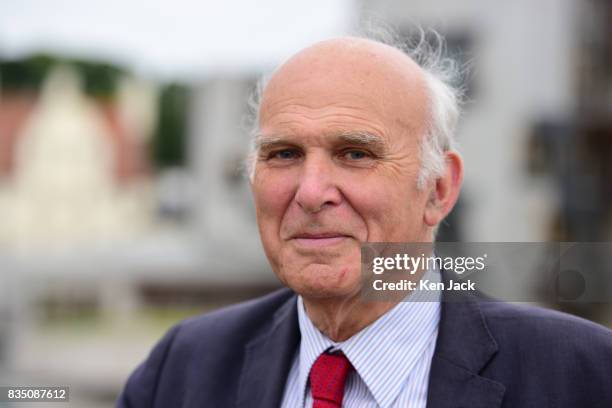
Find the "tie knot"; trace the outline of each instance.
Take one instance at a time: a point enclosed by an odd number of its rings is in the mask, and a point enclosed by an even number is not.
[[[341,353],[335,354],[322,353],[317,359],[313,365],[310,372],[310,381],[311,391],[314,402],[313,408],[326,408],[341,407],[343,398],[345,380],[351,368],[351,364],[344,354]]]

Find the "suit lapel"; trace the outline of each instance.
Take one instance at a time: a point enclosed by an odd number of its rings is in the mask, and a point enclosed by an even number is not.
[[[271,328],[267,330],[260,336],[247,345],[245,351],[245,361],[243,367],[238,394],[237,407],[275,407],[280,406],[285,385],[294,356],[300,340],[299,326],[297,316],[296,297],[292,296],[276,313]]]
[[[443,299],[440,326],[436,347],[432,361],[428,392],[427,408],[457,408],[461,407],[478,408],[495,408],[501,406],[505,390],[505,385],[479,375],[481,371],[497,352],[498,346],[488,329],[477,301],[470,295],[443,292]],[[447,285],[448,276],[443,272],[443,279]]]

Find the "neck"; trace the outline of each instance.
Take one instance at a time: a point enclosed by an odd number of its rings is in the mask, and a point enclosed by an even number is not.
[[[334,299],[321,299],[303,298],[306,312],[313,323],[320,331],[332,340],[336,342],[345,341],[379,318],[395,306],[399,302],[363,302],[358,294],[352,298]]]
[[[375,321],[404,299],[405,294],[398,296],[399,292],[395,296],[389,295],[390,301],[364,301],[361,296],[361,291],[349,297],[337,297],[323,298],[311,297],[302,295],[306,313],[312,322],[322,333],[335,342],[345,341]],[[411,276],[412,281],[418,282],[426,271],[424,269]]]

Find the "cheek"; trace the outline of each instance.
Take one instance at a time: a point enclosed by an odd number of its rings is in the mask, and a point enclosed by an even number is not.
[[[294,189],[290,177],[280,177],[264,171],[256,175],[252,185],[252,189],[256,211],[257,221],[264,249],[268,252],[273,249],[277,249],[280,244],[279,239],[279,232],[283,217],[292,199]]]
[[[396,183],[387,183],[373,180],[366,182],[362,181],[353,185],[359,188],[354,187],[345,191],[352,205],[366,223],[368,231],[368,242],[398,242],[412,240],[413,231],[422,224],[424,207],[423,194],[414,188]]]
[[[293,191],[295,190],[292,186],[293,184],[290,177],[280,177],[263,171],[262,174],[255,177],[252,188],[255,203],[258,215],[264,218],[268,221],[276,220],[278,222],[282,218],[284,211],[287,207],[293,196]]]

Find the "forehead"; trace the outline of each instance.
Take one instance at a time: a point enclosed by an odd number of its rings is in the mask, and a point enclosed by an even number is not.
[[[299,53],[279,68],[269,82],[264,92],[259,114],[261,131],[266,134],[266,128],[299,126],[301,122],[334,128],[335,133],[355,128],[372,133],[384,134],[399,126],[420,129],[425,125],[428,108],[426,87],[422,70],[408,57],[399,51],[387,46],[366,40],[348,39],[339,39],[317,44]],[[353,128],[343,129],[346,125]]]

